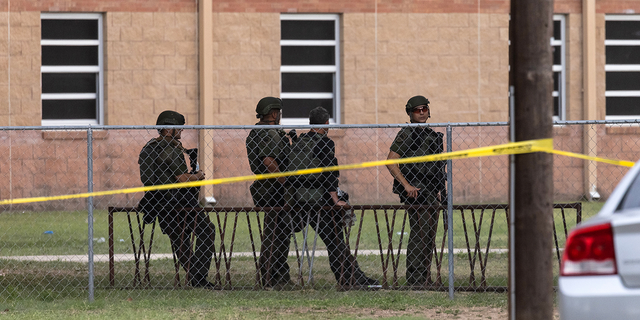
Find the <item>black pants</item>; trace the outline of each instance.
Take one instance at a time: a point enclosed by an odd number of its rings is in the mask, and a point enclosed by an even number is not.
[[[214,238],[215,240],[215,227],[208,215],[205,211],[189,212],[177,210],[173,211],[164,212],[159,215],[159,222],[162,232],[168,235],[170,239],[173,252],[177,258],[180,264],[187,273],[192,284],[196,284],[206,281],[209,271],[212,259],[215,253]],[[196,236],[195,247],[194,251],[191,240],[192,234]]]
[[[359,267],[357,262],[347,247],[343,230],[341,223],[343,212],[322,209],[321,206],[329,206],[329,200],[325,203],[319,204],[302,204],[294,205],[295,210],[294,223],[302,223],[301,230],[308,223],[317,233],[327,248],[329,259],[330,267],[339,285],[356,285],[367,279],[365,275]]]
[[[273,286],[279,283],[287,283],[290,279],[290,268],[288,264],[288,255],[292,233],[291,220],[289,216],[289,212],[282,210],[270,210],[265,212],[263,230],[261,237],[261,244],[259,264],[261,277],[261,281],[264,286]],[[276,187],[280,186],[282,188],[263,188],[264,191],[259,188],[250,188],[255,207],[283,208],[285,204],[285,196],[286,190],[279,182],[273,181],[271,185]]]

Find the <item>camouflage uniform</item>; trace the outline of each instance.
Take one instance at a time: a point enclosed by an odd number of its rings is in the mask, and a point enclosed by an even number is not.
[[[214,245],[215,227],[205,212],[186,214],[176,210],[186,206],[180,201],[181,189],[147,191],[139,205],[140,209],[144,212],[144,219],[146,223],[151,223],[157,217],[163,233],[168,235],[171,241],[172,249],[185,270],[189,272],[190,282],[195,286],[203,286],[206,282],[212,258],[215,251]],[[141,180],[145,186],[169,184],[178,182],[175,177],[188,172],[187,166],[180,142],[176,140],[168,141],[162,138],[153,138],[141,150],[138,161]],[[193,232],[196,236],[196,252],[191,252],[192,244],[189,235]]]
[[[290,269],[287,261],[292,231],[290,225],[290,220],[287,212],[283,210],[269,211],[265,215],[260,257],[260,267],[263,286],[273,286],[279,283],[287,283],[290,279]],[[264,157],[270,157],[276,160],[280,171],[286,171],[286,159],[289,146],[289,141],[284,130],[280,129],[252,129],[245,141],[250,166],[253,173],[258,174],[269,173],[263,162]],[[285,207],[286,187],[276,179],[255,180],[250,187],[251,196],[256,207]]]
[[[399,195],[400,201],[406,205],[421,205],[421,207],[408,209],[408,213],[410,221],[410,233],[407,247],[406,268],[406,277],[409,284],[416,285],[431,284],[430,272],[435,243],[435,239],[438,220],[438,213],[433,206],[438,206],[437,193],[442,189],[444,178],[443,164],[439,162],[423,162],[411,164],[400,164],[400,170],[407,181],[413,186],[420,189],[417,198],[408,198],[402,185],[394,178],[393,192]],[[420,127],[406,127],[401,129],[391,145],[390,150],[398,154],[403,158],[433,154],[442,152],[442,133],[437,133],[430,128]]]

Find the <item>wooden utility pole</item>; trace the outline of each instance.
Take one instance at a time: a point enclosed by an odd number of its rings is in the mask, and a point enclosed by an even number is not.
[[[513,251],[511,256],[515,260],[510,262],[514,272],[510,282],[511,289],[515,289],[515,295],[510,297],[510,319],[525,320],[552,319],[553,303],[552,247],[553,199],[553,159],[551,154],[541,153],[515,155],[515,172],[514,214]],[[536,139],[552,138],[553,89],[551,39],[553,30],[553,0],[511,0],[510,61],[511,74],[510,78],[515,94],[515,109],[511,119],[515,125],[515,141]]]

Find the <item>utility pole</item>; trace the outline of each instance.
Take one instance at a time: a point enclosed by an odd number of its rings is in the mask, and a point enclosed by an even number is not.
[[[515,288],[515,295],[510,295],[510,319],[525,320],[552,319],[553,303],[552,245],[553,201],[553,158],[551,154],[542,153],[515,155],[513,175],[514,183],[513,225],[512,250],[510,289]],[[511,0],[510,47],[510,83],[513,87],[515,95],[514,113],[509,120],[515,123],[515,141],[552,138],[553,87],[552,68],[552,56],[550,42],[553,30],[553,0]]]

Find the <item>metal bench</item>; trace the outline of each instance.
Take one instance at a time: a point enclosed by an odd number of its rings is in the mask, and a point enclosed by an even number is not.
[[[351,205],[343,208],[353,210],[359,218],[358,224],[345,230],[347,246],[356,258],[359,252],[365,212],[375,220],[383,288],[392,289],[405,289],[409,287],[399,285],[399,267],[400,257],[403,253],[404,228],[407,218],[407,209],[412,206],[400,205]],[[466,250],[469,266],[469,286],[456,286],[457,291],[505,291],[507,286],[491,286],[487,284],[487,268],[494,225],[498,211],[503,212],[505,220],[509,222],[509,207],[505,204],[484,204],[480,205],[453,205],[454,218],[459,215],[464,232]],[[263,228],[260,213],[281,210],[291,210],[288,208],[233,207],[201,208],[180,210],[187,214],[195,210],[203,210],[210,213],[214,213],[218,231],[217,252],[214,256],[215,267],[214,284],[222,289],[243,289],[232,285],[231,266],[239,215],[245,215],[248,228],[255,271],[255,284],[250,289],[263,289],[260,279],[258,258],[259,254],[252,226],[253,215],[261,237]],[[134,280],[133,286],[139,286],[150,282],[149,265],[155,230],[155,221],[151,227],[151,235],[147,245],[144,241],[145,226],[140,213],[134,207],[109,207],[109,272],[110,286],[115,286],[114,241],[114,213],[126,212],[135,263]],[[436,207],[438,215],[442,215],[442,230],[437,230],[441,237],[434,248],[435,280],[433,285],[425,285],[413,289],[434,290],[448,290],[443,285],[442,272],[448,224],[446,217],[447,212],[445,207]],[[302,271],[305,253],[308,258],[309,274],[307,285],[312,281],[312,266],[314,253],[310,254],[305,232],[301,254],[294,234],[295,255],[298,267],[297,282],[302,287],[306,287]],[[582,219],[582,203],[554,204],[554,209],[560,209],[565,239],[569,228],[566,219],[566,210],[575,210],[575,220],[578,224]],[[398,212],[403,214],[399,242],[394,247],[394,237]],[[174,287],[180,286],[179,265],[174,255],[175,276]],[[558,243],[558,233],[554,225],[555,256],[560,261],[560,249]],[[491,215],[489,226],[482,226],[486,213]],[[230,214],[233,214],[232,230],[228,230],[227,222]],[[353,246],[349,243],[351,232],[356,232],[356,240]],[[227,231],[232,231],[228,248],[225,240]],[[488,234],[487,239],[482,239],[483,227]],[[136,229],[131,218],[131,213],[135,213]],[[144,274],[141,273],[140,263],[144,263]],[[223,286],[222,279],[223,271],[225,280]],[[384,218],[384,224],[379,220]],[[481,245],[485,240],[487,245]]]

